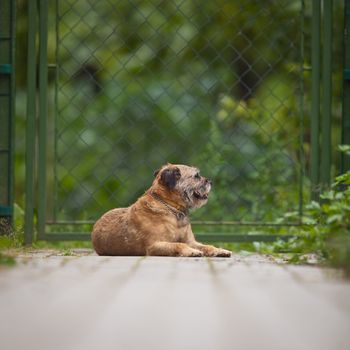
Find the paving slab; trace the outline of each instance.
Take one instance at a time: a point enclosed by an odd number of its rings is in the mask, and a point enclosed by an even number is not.
[[[309,350],[350,349],[350,283],[340,278],[339,274],[331,270],[312,267],[278,264],[265,257],[256,255],[247,257],[236,255],[229,259],[147,257],[100,257],[84,251],[74,256],[58,256],[53,252],[43,251],[19,256],[17,266],[10,268],[0,267],[0,349],[6,350],[19,349],[54,350],[87,349],[114,349],[118,350],[149,349],[175,350],[198,349],[243,349],[302,349]]]

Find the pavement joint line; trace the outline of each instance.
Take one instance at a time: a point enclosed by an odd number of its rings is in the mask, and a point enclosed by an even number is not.
[[[216,277],[217,277],[218,273],[217,269],[216,269],[213,261],[210,257],[206,257],[206,260],[208,264],[209,270],[211,274],[212,275]]]

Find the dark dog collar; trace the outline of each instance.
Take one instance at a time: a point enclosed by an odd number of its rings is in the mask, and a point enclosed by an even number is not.
[[[167,209],[173,213],[178,220],[183,220],[188,216],[188,212],[187,210],[183,211],[179,210],[172,206],[162,199],[159,195],[154,192],[150,192],[151,196],[156,200],[162,203]]]

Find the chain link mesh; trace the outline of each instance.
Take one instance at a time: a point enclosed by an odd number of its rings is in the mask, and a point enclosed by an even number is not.
[[[300,111],[299,107],[300,57],[300,1],[178,1],[105,1],[62,0],[58,2],[57,15],[58,26],[57,57],[58,69],[56,119],[55,216],[57,220],[93,220],[109,208],[129,205],[150,186],[153,172],[166,162],[191,164],[199,167],[204,175],[210,177],[214,184],[208,204],[193,215],[200,220],[229,220],[247,222],[273,222],[287,211],[298,209],[300,190]]]

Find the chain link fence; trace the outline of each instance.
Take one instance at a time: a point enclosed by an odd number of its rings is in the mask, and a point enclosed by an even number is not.
[[[197,221],[223,221],[258,224],[275,223],[286,212],[301,210],[302,199],[302,99],[300,43],[302,35],[301,24],[301,1],[204,1],[152,1],[60,0],[51,9],[56,16],[56,44],[55,53],[57,65],[56,76],[55,116],[51,119],[52,141],[51,153],[47,165],[51,176],[49,181],[53,189],[50,201],[48,219],[54,222],[92,221],[109,208],[129,205],[151,185],[154,170],[166,162],[196,165],[214,184],[208,204],[192,216]]]

